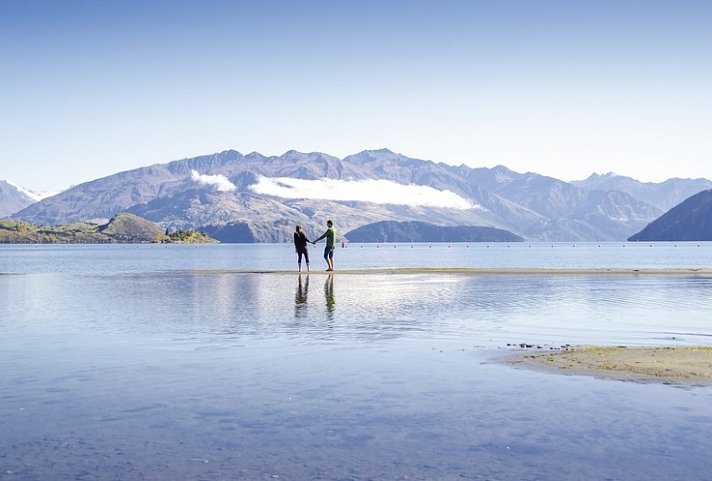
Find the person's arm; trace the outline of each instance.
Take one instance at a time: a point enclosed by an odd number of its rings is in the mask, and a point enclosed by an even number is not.
[[[320,240],[326,237],[327,233],[326,231],[324,234],[323,234],[312,242],[314,244]]]

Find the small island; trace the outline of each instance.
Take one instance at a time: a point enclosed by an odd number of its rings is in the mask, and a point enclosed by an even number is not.
[[[0,220],[0,243],[11,244],[92,244],[115,243],[210,243],[219,242],[204,233],[191,229],[168,232],[158,225],[140,217],[129,213],[118,213],[108,223],[100,224],[88,222],[77,222],[55,226],[39,226],[18,220]]]

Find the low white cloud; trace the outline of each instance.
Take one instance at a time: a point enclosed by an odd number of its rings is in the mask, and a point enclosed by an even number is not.
[[[236,186],[231,182],[222,174],[213,175],[201,174],[194,170],[191,170],[191,179],[196,182],[202,185],[215,186],[219,192],[230,192],[236,190]]]
[[[286,177],[270,178],[259,176],[257,183],[249,187],[256,194],[268,195],[285,198],[321,199],[339,201],[361,201],[382,204],[393,204],[415,206],[424,206],[465,210],[479,207],[468,200],[450,191],[444,190],[438,190],[428,186],[412,185],[405,185],[386,180],[371,180],[349,181],[332,179],[306,180]]]

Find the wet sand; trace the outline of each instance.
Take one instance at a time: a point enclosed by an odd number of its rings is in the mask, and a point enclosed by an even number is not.
[[[451,274],[474,275],[605,275],[703,275],[707,276],[712,275],[712,268],[562,268],[439,268],[417,267],[407,268],[380,268],[338,269],[334,271],[327,271],[320,269],[315,269],[309,272],[301,271],[303,275],[312,274],[316,275],[323,274],[423,274]],[[261,270],[239,269],[197,269],[190,271],[195,274],[295,274],[300,274],[295,270]]]
[[[615,347],[583,346],[544,352],[523,352],[514,357],[507,358],[504,362],[521,367],[539,369],[567,374],[582,375],[625,380],[679,384],[712,385],[712,346],[678,347],[629,347],[619,346]]]

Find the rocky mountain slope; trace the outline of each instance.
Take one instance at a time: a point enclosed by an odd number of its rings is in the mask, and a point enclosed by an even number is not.
[[[712,188],[698,193],[687,199],[648,225],[640,232],[630,237],[629,241],[712,241]]]
[[[414,159],[383,149],[367,151],[341,159],[321,153],[302,153],[290,151],[280,156],[267,157],[257,153],[244,155],[234,150],[135,169],[85,183],[27,207],[12,217],[40,224],[57,224],[92,219],[107,220],[117,212],[128,211],[170,229],[196,228],[212,233],[227,242],[237,241],[274,242],[289,241],[296,223],[314,232],[322,231],[326,219],[332,218],[342,233],[365,225],[383,221],[424,222],[442,226],[468,225],[504,229],[531,240],[623,240],[662,214],[662,210],[625,192],[591,189],[532,173],[521,174],[502,167],[476,169]],[[407,189],[387,199],[379,195],[398,188]],[[456,208],[441,201],[445,196],[460,203]],[[418,203],[432,195],[440,199],[431,203]],[[374,192],[379,198],[368,196],[363,192]],[[415,188],[428,190],[412,194]]]
[[[0,180],[0,218],[3,218],[15,213],[27,207],[35,202],[35,200],[10,183]]]
[[[712,188],[712,181],[705,179],[688,179],[672,178],[660,183],[642,182],[629,177],[621,176],[611,173],[602,175],[594,174],[582,181],[575,181],[571,184],[590,190],[614,191],[623,192],[633,197],[656,207],[664,212],[669,210],[683,200],[688,198],[697,193]]]

